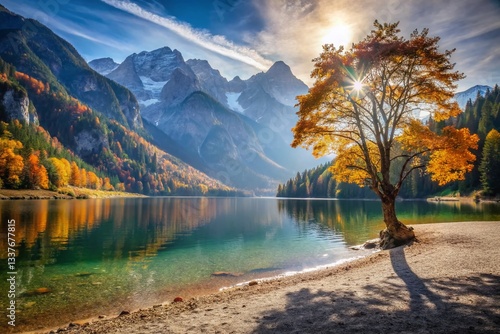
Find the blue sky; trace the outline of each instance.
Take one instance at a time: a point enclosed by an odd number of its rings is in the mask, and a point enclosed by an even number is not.
[[[289,64],[296,75],[310,85],[311,59],[318,56],[324,43],[347,44],[360,40],[371,30],[373,21],[390,22],[400,21],[400,27],[407,38],[414,29],[430,28],[430,36],[440,36],[442,49],[458,49],[452,58],[458,69],[466,74],[467,78],[459,82],[459,90],[464,90],[475,84],[493,85],[500,82],[500,68],[498,58],[500,54],[500,0],[390,0],[384,1],[366,0],[154,0],[0,0],[7,8],[24,16],[39,20],[74,45],[86,61],[102,57],[111,57],[119,62],[132,53],[155,49],[165,46],[181,51],[185,59],[195,58],[206,59],[228,79],[238,75],[245,79],[251,75],[267,69],[274,61],[282,60]]]

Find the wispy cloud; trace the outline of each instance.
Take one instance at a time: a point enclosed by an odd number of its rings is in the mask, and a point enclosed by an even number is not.
[[[491,84],[500,81],[498,66],[491,55],[497,54],[496,46],[500,44],[500,7],[497,0],[458,0],[451,3],[432,0],[395,0],[384,2],[369,0],[354,1],[350,0],[255,0],[266,23],[266,28],[248,37],[247,41],[260,53],[274,59],[282,59],[287,62],[298,76],[309,84],[312,84],[309,74],[313,67],[311,60],[319,55],[325,34],[339,22],[350,27],[350,43],[358,41],[368,34],[373,27],[372,23],[376,19],[382,22],[399,22],[403,35],[407,37],[415,29],[430,28],[430,36],[440,36],[442,48],[457,49],[452,60],[457,63],[457,69],[466,73],[467,79],[459,82],[461,88],[465,89],[476,83]]]
[[[70,22],[66,20],[59,20],[61,21],[51,23],[52,28],[58,31],[85,39],[86,40],[106,46],[119,50],[132,52],[135,51],[135,45],[129,44],[124,44],[123,42],[119,42],[105,34],[96,33],[94,30],[90,32],[85,30],[80,26],[76,26]]]
[[[206,31],[198,30],[186,23],[179,21],[172,17],[163,17],[149,11],[132,2],[117,0],[100,0],[105,3],[116,8],[126,12],[163,27],[177,34],[192,43],[223,56],[242,62],[260,70],[267,70],[273,63],[262,56],[255,50],[244,46],[238,45],[228,40],[223,36],[217,35],[213,35]]]

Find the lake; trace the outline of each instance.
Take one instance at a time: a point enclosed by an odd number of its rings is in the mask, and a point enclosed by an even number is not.
[[[127,199],[0,201],[2,268],[7,268],[7,221],[15,218],[17,251],[16,264],[17,304],[16,331],[61,325],[73,320],[105,314],[111,315],[172,300],[178,295],[184,298],[213,292],[224,287],[256,279],[315,268],[365,254],[348,248],[378,236],[378,230],[384,229],[379,201],[307,200],[264,198],[136,198]],[[492,203],[480,203],[405,201],[397,203],[398,217],[407,224],[484,220],[500,220],[500,205]],[[0,291],[8,291],[7,279],[1,279]],[[0,298],[2,305],[7,305],[7,296],[3,292]],[[1,327],[6,328],[6,322],[2,321]],[[2,269],[3,276],[8,270]]]

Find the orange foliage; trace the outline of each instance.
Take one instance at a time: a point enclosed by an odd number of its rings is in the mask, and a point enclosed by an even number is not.
[[[88,171],[87,173],[87,177],[88,187],[94,189],[100,189],[102,184],[101,180],[94,172]]]
[[[12,187],[16,187],[20,185],[21,179],[20,179],[24,166],[23,157],[15,152],[19,150],[23,147],[21,142],[14,140],[4,138],[0,138],[0,186],[6,185]]]
[[[52,181],[56,187],[62,187],[68,185],[70,178],[71,174],[71,170],[69,162],[65,159],[64,158],[60,159],[53,157],[49,158],[56,171],[55,179],[53,180]]]
[[[48,84],[44,84],[43,82],[32,77],[24,73],[16,71],[15,76],[15,78],[19,81],[25,82],[27,84],[39,95],[43,92],[48,92],[50,88]]]
[[[74,161],[70,163],[71,167],[71,171],[70,184],[71,185],[78,187],[82,186],[81,181],[81,174],[80,170]]]
[[[70,99],[69,107],[68,107],[70,112],[74,115],[81,115],[85,113],[86,112],[90,112],[90,108],[83,104],[78,100],[72,97]]]
[[[26,164],[27,170],[27,176],[29,184],[33,187],[39,187],[43,189],[48,189],[49,185],[49,181],[47,172],[46,168],[42,165],[40,163],[38,154],[33,153],[28,157],[27,166]]]
[[[111,185],[110,180],[107,176],[106,178],[104,178],[103,184],[102,188],[107,191],[113,191],[114,189],[115,188]]]
[[[84,168],[83,167],[80,171],[80,186],[82,187],[86,187],[88,186],[87,173],[86,169]]]

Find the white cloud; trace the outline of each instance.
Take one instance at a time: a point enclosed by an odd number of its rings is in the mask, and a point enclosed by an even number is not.
[[[373,27],[372,23],[376,18],[381,22],[399,22],[402,33],[406,38],[415,29],[429,28],[431,36],[441,36],[440,45],[444,48],[457,48],[452,60],[457,63],[457,70],[464,71],[468,78],[459,82],[460,89],[465,89],[477,83],[484,82],[491,85],[500,79],[498,67],[492,55],[497,53],[496,46],[500,41],[499,35],[493,33],[500,31],[500,7],[492,0],[479,0],[475,1],[461,0],[450,2],[427,0],[390,0],[386,1],[362,0],[357,1],[347,0],[256,0],[258,9],[265,21],[265,28],[246,39],[259,53],[277,60],[280,59],[289,64],[296,75],[310,85],[313,81],[308,77],[313,68],[311,60],[319,55],[324,36],[333,30],[334,26],[345,25],[349,28],[351,39],[349,43],[358,41],[368,34]],[[336,29],[341,32],[348,29]],[[483,76],[489,72],[488,77]]]
[[[237,45],[232,42],[227,40],[224,36],[216,35],[212,35],[206,31],[196,30],[188,24],[179,21],[172,17],[163,17],[148,11],[142,8],[136,4],[128,1],[112,0],[100,0],[107,4],[165,28],[177,34],[187,40],[203,48],[223,56],[242,62],[260,70],[267,70],[272,64],[272,62],[263,57],[253,49],[243,46]]]

